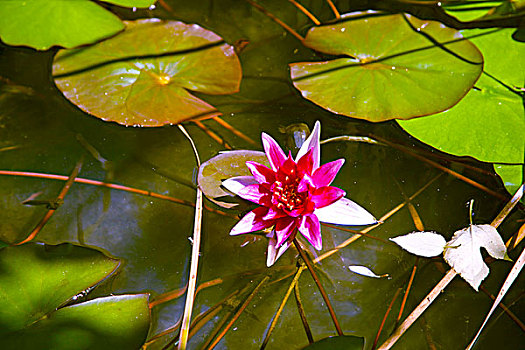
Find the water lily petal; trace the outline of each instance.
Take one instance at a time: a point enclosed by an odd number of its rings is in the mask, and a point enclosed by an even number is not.
[[[284,217],[276,221],[275,230],[277,238],[277,247],[280,247],[291,235],[295,230],[297,226],[295,218],[288,217]]]
[[[284,211],[272,206],[272,207],[269,208],[268,213],[264,216],[263,220],[271,220],[287,216],[288,214],[284,212]]]
[[[289,156],[286,159],[281,165],[279,170],[277,174],[278,179],[282,181],[288,181],[284,179],[289,177],[289,176],[293,177],[297,176],[297,165],[293,159],[290,152]]]
[[[324,164],[315,170],[312,176],[312,178],[316,188],[327,186],[331,184],[337,174],[344,163],[346,159],[338,159],[338,160]]]
[[[237,195],[244,199],[251,201],[258,204],[263,205],[268,207],[271,206],[271,195],[266,186],[259,184],[250,185],[245,187],[238,192]]]
[[[222,181],[222,186],[226,188],[228,190],[237,195],[239,191],[245,187],[249,185],[257,184],[259,182],[252,176],[236,176],[238,177],[233,177],[226,180]]]
[[[298,161],[310,150],[312,150],[313,168],[314,170],[318,168],[320,164],[320,122],[316,121],[315,125],[313,130],[308,138],[301,147],[297,154],[296,159]]]
[[[315,185],[313,179],[308,175],[304,175],[301,179],[298,185],[297,190],[300,192],[304,192],[309,190],[309,187],[314,188],[315,188]]]
[[[298,228],[299,232],[313,245],[315,249],[319,250],[322,249],[322,238],[320,230],[320,223],[318,217],[314,214],[313,214],[303,216],[300,224]]]
[[[312,195],[311,199],[315,204],[315,208],[322,208],[332,204],[345,196],[345,191],[336,187],[329,186],[325,186],[315,190]]]
[[[275,140],[269,135],[263,132],[262,135],[262,141],[265,152],[268,158],[270,165],[275,172],[282,164],[286,160],[286,156],[284,152]]]
[[[250,170],[254,178],[260,183],[273,183],[275,180],[275,172],[270,169],[267,167],[259,163],[252,161],[248,161],[247,160],[246,165]]]
[[[263,207],[258,207],[245,215],[232,229],[230,232],[230,235],[235,235],[257,231],[273,226],[275,222],[274,220],[263,220],[263,218],[266,214],[269,208]]]
[[[308,152],[297,161],[297,166],[298,170],[301,174],[305,174],[309,175],[312,174],[313,166],[313,152],[311,148]]]
[[[341,199],[332,204],[322,208],[316,209],[315,213],[320,221],[326,223],[331,223],[341,225],[369,225],[377,223],[377,220],[367,211],[356,203],[346,198],[341,198]]]
[[[279,257],[288,249],[291,244],[291,242],[287,241],[278,248],[277,247],[277,240],[276,235],[274,230],[270,235],[269,244],[268,243],[267,262],[267,267],[268,267],[272,266]]]

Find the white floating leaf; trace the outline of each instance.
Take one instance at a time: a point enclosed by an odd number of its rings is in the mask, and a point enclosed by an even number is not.
[[[368,268],[364,266],[353,265],[349,265],[351,266],[348,266],[349,270],[357,274],[369,277],[378,278],[389,277],[389,275],[388,274],[380,275],[375,274],[373,271]]]
[[[434,232],[414,232],[409,234],[392,238],[389,239],[394,242],[409,252],[413,254],[425,257],[434,257],[440,255],[445,248],[446,242],[444,237]]]
[[[483,279],[485,279],[489,272],[488,266],[484,262],[479,248],[484,247],[490,255],[497,259],[504,259],[506,256],[506,248],[501,237],[496,229],[490,225],[473,225],[455,232],[453,237],[447,244],[447,248],[444,253],[444,257],[448,264],[477,291],[479,286]]]

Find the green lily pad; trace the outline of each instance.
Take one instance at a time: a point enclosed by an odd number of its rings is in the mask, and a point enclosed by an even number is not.
[[[149,321],[148,294],[140,294],[136,295],[122,295],[99,298],[82,303],[59,309],[48,317],[41,320],[20,331],[9,334],[3,337],[0,343],[4,349],[33,349],[37,347],[43,349],[71,350],[94,349],[138,349],[145,341],[149,327]]]
[[[304,350],[362,350],[364,347],[364,338],[355,336],[337,336],[335,337],[329,337],[316,342],[302,349]]]
[[[0,311],[0,336],[25,329],[32,324],[46,318],[58,308],[79,293],[95,285],[114,272],[120,264],[118,260],[108,258],[98,251],[69,244],[54,246],[32,243],[20,246],[6,247],[0,250]]]
[[[472,1],[444,4],[443,7],[446,13],[460,20],[465,22],[479,20],[492,20],[522,16],[525,9],[525,0],[504,0],[502,1]]]
[[[361,13],[345,15],[346,21],[332,25],[314,27],[307,34],[304,44],[320,52],[343,57],[325,61],[296,63],[290,65],[293,84],[309,100],[332,112],[356,118],[377,122],[392,119],[408,119],[436,113],[448,109],[459,101],[469,90],[477,80],[482,70],[483,58],[477,47],[467,40],[463,40],[460,33],[437,22],[427,20],[423,21],[409,15],[377,15]]]
[[[86,0],[65,1],[61,0],[40,0],[22,1],[13,0],[0,2],[0,27],[0,38],[8,45],[25,45],[40,50],[45,50],[55,45],[70,48],[96,42],[115,34],[124,29],[124,25],[118,17],[92,1]],[[105,2],[131,7],[149,7],[155,0],[106,0]]]
[[[511,92],[509,88],[522,86],[525,79],[525,63],[521,57],[525,57],[525,46],[512,40],[511,35],[512,30],[502,30],[477,37],[472,39],[483,52],[486,62],[485,71],[491,75],[483,75],[476,84],[477,89],[473,89],[462,101],[450,110],[437,115],[410,121],[399,121],[400,125],[409,133],[423,142],[444,152],[460,156],[471,156],[479,160],[489,162],[523,164],[525,150],[525,116],[522,97],[517,92]],[[510,192],[522,183],[522,165],[513,165],[514,169],[495,165],[496,171],[504,176],[504,182]],[[483,33],[479,31],[470,31],[474,34]],[[505,52],[511,52],[514,54],[501,54]]]
[[[152,5],[158,1],[156,0],[100,0],[102,1],[116,5],[126,7],[146,8],[151,6]]]
[[[218,205],[229,208],[237,205],[237,204],[222,200],[226,197],[233,196],[229,192],[225,191],[221,185],[223,180],[238,176],[251,176],[251,173],[246,165],[246,161],[254,161],[269,166],[267,157],[265,153],[258,151],[241,150],[237,151],[230,151],[224,152],[216,156],[201,164],[199,169],[197,181],[199,186],[206,197]]]
[[[126,30],[115,37],[86,48],[60,51],[55,57],[53,65],[53,73],[57,86],[70,101],[86,112],[106,121],[112,121],[129,126],[160,126],[168,124],[176,124],[188,119],[213,117],[220,114],[214,107],[189,93],[188,90],[217,95],[234,93],[238,91],[242,74],[240,64],[232,46],[228,45],[217,35],[196,25],[191,25],[175,21],[163,21],[156,19],[147,19],[126,23]]]
[[[147,294],[114,296],[96,299],[79,304],[63,307],[69,300],[74,300],[116,271],[120,264],[118,260],[107,257],[95,250],[70,244],[64,244],[53,246],[35,243],[31,243],[20,246],[6,247],[0,250],[0,318],[0,349],[33,349],[37,347],[45,349],[137,349],[144,341],[148,333],[150,317]]]

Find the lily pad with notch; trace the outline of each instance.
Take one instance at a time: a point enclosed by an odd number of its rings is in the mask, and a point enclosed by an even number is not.
[[[197,181],[199,186],[206,197],[217,205],[227,208],[231,208],[237,206],[236,197],[231,193],[222,187],[222,181],[237,176],[253,176],[246,165],[246,161],[254,161],[269,166],[267,157],[265,152],[245,150],[239,150],[237,151],[229,151],[223,152],[216,156],[201,164],[199,169]]]
[[[143,343],[149,330],[150,316],[148,305],[148,294],[122,295],[94,299],[80,304],[68,305],[99,284],[118,269],[120,262],[95,250],[70,244],[64,244],[53,246],[35,243],[30,243],[20,246],[6,247],[0,250],[0,348],[5,349],[32,349],[36,348],[63,349],[136,349]]]
[[[307,34],[303,44],[317,51],[339,57],[319,62],[303,62],[290,64],[292,82],[305,98],[334,113],[375,122],[393,119],[408,119],[436,113],[452,107],[470,90],[480,75],[483,67],[483,57],[475,45],[463,38],[459,32],[434,21],[418,19],[406,14],[388,15],[372,12],[346,14],[340,23],[313,27]]]
[[[53,62],[53,75],[57,86],[67,99],[84,111],[106,121],[112,121],[128,126],[160,126],[179,123],[186,120],[211,118],[220,114],[217,109],[189,92],[194,91],[207,94],[229,94],[238,92],[242,73],[239,60],[232,47],[216,34],[199,26],[175,21],[163,21],[156,18],[125,22],[126,30],[113,38],[86,48],[59,51]]]

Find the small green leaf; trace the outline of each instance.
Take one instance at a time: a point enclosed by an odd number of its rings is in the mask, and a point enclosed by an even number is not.
[[[139,349],[144,342],[148,333],[150,317],[148,303],[148,294],[140,294],[136,295],[123,295],[100,298],[60,309],[38,322],[31,325],[25,329],[5,336],[0,341],[0,345],[5,349],[48,349],[61,350],[69,349],[73,350],[104,349],[110,350],[117,349]]]
[[[108,258],[98,251],[69,244],[63,244],[56,246],[51,246],[34,243],[30,243],[21,246],[7,247],[0,250],[0,301],[0,339],[9,333],[19,331],[40,320],[44,319],[75,295],[95,285],[114,272],[120,264],[118,260]]]
[[[8,45],[25,45],[41,50],[45,50],[55,45],[70,48],[95,42],[111,36],[124,29],[124,25],[118,17],[90,0],[65,1],[61,0],[34,0],[28,1],[9,0],[0,2],[0,38]]]
[[[294,63],[290,65],[293,84],[308,99],[326,109],[335,113],[376,122],[397,118],[408,119],[436,113],[447,109],[454,105],[468,92],[480,75],[483,64],[483,56],[471,42],[462,38],[460,33],[437,22],[420,20],[409,15],[382,15],[362,13],[358,15],[353,14],[345,16],[346,21],[331,25],[314,27],[308,32],[304,44],[320,52],[344,57],[320,62]]]
[[[302,350],[362,350],[364,347],[364,337],[350,336],[346,335],[344,336],[337,336],[325,338],[307,346]]]
[[[111,121],[130,126],[160,126],[168,124],[176,124],[192,118],[208,118],[220,114],[215,108],[187,91],[194,91],[210,94],[230,94],[238,91],[241,78],[241,67],[233,47],[225,43],[221,37],[196,25],[190,25],[174,21],[161,21],[157,19],[148,19],[126,23],[126,30],[117,36],[92,46],[79,49],[59,51],[54,60],[53,73],[57,86],[70,101],[86,112],[107,121]]]

